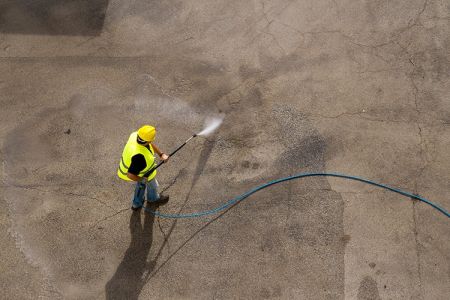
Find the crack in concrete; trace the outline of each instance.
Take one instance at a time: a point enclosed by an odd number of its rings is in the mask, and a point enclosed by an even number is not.
[[[419,155],[422,161],[422,165],[415,179],[414,187],[416,194],[418,189],[418,180],[422,175],[424,171],[430,162],[425,158],[425,143],[421,125],[419,121],[420,119],[421,111],[419,107],[419,89],[413,77],[418,67],[414,62],[414,55],[411,55],[408,50],[397,41],[393,39],[385,43],[374,45],[366,45],[354,42],[350,37],[341,32],[337,32],[351,43],[363,47],[368,47],[374,50],[379,47],[387,45],[393,42],[397,44],[404,52],[408,56],[408,60],[414,68],[408,76],[410,79],[413,90],[414,99],[413,108],[416,112],[418,117],[415,121],[418,128],[419,142]],[[420,250],[421,245],[418,239],[417,214],[415,206],[416,201],[413,200],[413,212],[413,231],[415,240],[417,261],[417,270],[418,274],[420,298],[423,299],[422,286],[422,270]],[[319,114],[310,114],[307,116],[335,119],[344,116],[354,116],[371,121],[384,122],[407,123],[412,123],[408,122],[388,120],[372,119],[363,117],[361,112],[355,112],[353,113],[345,112],[334,116],[327,116]],[[428,5],[428,0],[426,0],[424,3],[422,8],[414,19],[414,22],[408,24],[408,26],[404,31],[400,30],[397,35],[397,37],[405,31],[415,26],[421,26],[418,21]],[[390,71],[394,71],[392,68],[387,70],[371,71],[358,72],[361,73],[379,72]],[[448,125],[444,121],[441,125]],[[343,193],[352,193],[350,192],[340,192]]]
[[[263,0],[262,2],[262,9],[263,15],[266,21],[267,21],[267,25],[259,32],[261,32],[268,35],[272,37],[273,41],[274,41],[278,48],[280,48],[283,54],[286,55],[286,51],[280,44],[277,38],[274,34],[270,32],[270,26],[275,20],[276,19],[269,20],[269,18],[266,11],[265,10],[265,4]],[[269,31],[266,31],[266,27],[267,29]]]
[[[277,47],[281,50],[283,55],[286,55],[287,53],[287,52],[281,45],[276,37],[273,33],[269,32],[263,30],[262,32],[261,30],[261,32],[270,36],[271,36]]]
[[[304,32],[292,26],[277,20],[273,19],[271,22],[275,21],[282,25],[287,27],[295,31],[299,34],[303,36],[307,34],[315,35],[318,34],[338,34],[351,43],[360,47],[369,48],[373,50],[376,50],[381,47],[389,45],[398,41],[399,37],[405,32],[411,29],[416,26],[421,27],[424,25],[419,21],[422,15],[426,9],[428,5],[429,0],[425,0],[420,10],[415,17],[408,22],[407,26],[401,27],[394,33],[388,41],[372,45],[355,42],[352,37],[346,34],[340,30],[332,30],[314,31]],[[387,62],[383,57],[376,53],[371,53],[386,62]],[[264,16],[267,20],[266,12],[264,12]],[[335,0],[332,0],[336,6]],[[265,25],[267,26],[271,24]]]
[[[250,90],[256,86],[258,84],[265,81],[266,80],[264,77],[256,80],[253,78],[252,78],[245,80],[234,87],[233,87],[227,91],[220,95],[219,99],[217,100],[219,101],[223,99],[231,94],[235,91],[240,89],[243,85],[248,90]],[[240,99],[237,99],[237,101],[231,101],[231,99],[227,101],[227,102],[229,106],[232,106],[237,103],[240,102]],[[254,80],[254,82],[249,85],[246,85],[250,79]]]
[[[269,19],[266,11],[265,10],[265,2],[263,1],[261,2],[262,6],[262,10],[263,16],[266,20],[268,22],[267,26],[269,26],[274,20],[269,21]]]
[[[339,5],[338,4],[336,0],[330,0],[332,1],[334,6],[335,6],[336,11],[336,15],[338,18],[339,19],[341,18],[340,13]]]
[[[65,193],[66,192],[62,192],[63,195],[72,196],[83,197],[94,200],[107,207],[111,209],[111,210],[115,210],[114,208],[105,202],[96,197],[90,196],[86,194],[79,194],[71,192]]]
[[[275,21],[284,26],[293,30],[299,34],[303,37],[308,34],[312,36],[322,34],[338,34],[350,43],[357,46],[363,48],[367,48],[371,50],[369,52],[363,51],[366,53],[374,56],[378,58],[388,65],[390,65],[389,61],[377,52],[379,47],[380,48],[394,43],[398,44],[398,40],[402,34],[409,30],[415,26],[424,26],[418,21],[421,16],[425,10],[427,5],[428,0],[424,4],[422,8],[417,15],[409,22],[407,26],[398,29],[388,40],[388,41],[372,45],[368,44],[365,44],[354,41],[353,37],[345,33],[340,30],[332,30],[310,31],[302,31],[290,25],[274,19],[269,23],[266,27]],[[370,71],[371,70],[361,71],[358,73],[373,73],[387,71],[402,71],[401,67],[394,69],[385,69]],[[278,41],[274,35],[270,33],[264,31],[264,27],[262,32],[271,35],[277,43]],[[302,46],[298,46],[294,51],[295,51]],[[410,61],[413,65],[415,64],[411,61]],[[361,65],[358,61],[358,65]],[[281,46],[280,48],[284,50]]]
[[[413,87],[414,103],[414,108],[418,115],[422,114],[419,108],[418,97],[419,90],[413,78],[412,79],[413,73],[412,73],[409,75],[411,83]],[[414,68],[416,68],[415,66]]]
[[[271,33],[266,32],[266,30],[273,22],[277,22],[279,21],[275,18],[277,17],[285,11],[291,4],[295,2],[296,1],[290,1],[283,7],[277,12],[273,16],[272,20],[269,20],[268,11],[265,10],[265,5],[264,1],[261,1],[262,9],[262,16],[259,17],[248,29],[244,35],[248,35],[251,30],[256,25],[263,19],[268,23],[260,30],[255,30],[259,33],[244,46],[247,46],[253,44],[255,40],[256,40],[263,34],[271,35],[277,45],[283,52],[283,54],[286,54],[286,51],[280,45],[276,37]]]
[[[421,246],[418,235],[418,228],[417,224],[418,218],[418,212],[416,208],[416,203],[419,202],[415,199],[411,199],[413,200],[412,208],[413,220],[413,230],[416,248],[416,252],[417,268],[419,284],[419,295],[420,299],[424,299],[422,289],[422,273],[421,256],[421,252],[420,250]],[[422,162],[422,166],[419,169],[417,176],[415,177],[414,188],[414,192],[418,194],[418,180],[421,178],[424,171],[428,166],[430,162],[425,156],[426,149],[425,148],[425,143],[422,131],[422,128],[419,123],[417,123],[419,140],[419,156]]]
[[[450,17],[431,17],[426,19],[427,20],[446,20],[446,21],[450,20]]]
[[[309,34],[310,35],[330,34],[341,34],[343,33],[339,30],[329,30],[311,31],[302,31],[297,28],[278,20],[275,20],[277,23],[286,27],[293,30],[300,35],[304,36]]]
[[[114,208],[108,205],[108,204],[97,198],[86,194],[79,194],[71,192],[63,192],[55,190],[50,190],[40,189],[32,186],[18,185],[5,183],[1,186],[6,187],[10,187],[19,189],[32,190],[36,190],[41,192],[50,193],[55,193],[67,196],[80,197],[82,197],[94,200],[98,202],[103,206],[105,206],[111,209],[111,210],[115,210]]]
[[[87,38],[75,45],[75,48],[77,48],[85,44],[94,39],[99,38],[96,36],[91,37]]]
[[[416,247],[416,252],[417,268],[419,284],[419,293],[420,299],[425,299],[423,298],[422,287],[422,268],[420,256],[420,246],[421,246],[418,239],[417,221],[416,212],[416,208],[415,206],[418,201],[418,200],[413,199],[412,203],[413,223],[413,231]]]
[[[392,36],[387,42],[381,43],[374,46],[361,44],[359,45],[375,49],[384,46],[397,42],[400,37],[402,34],[416,26],[418,27],[422,27],[423,25],[418,21],[425,10],[428,4],[428,0],[425,0],[423,5],[422,7],[416,16],[408,22],[407,26],[399,28]]]
[[[340,118],[346,116],[355,116],[362,119],[369,121],[376,122],[400,123],[409,124],[412,122],[417,122],[415,121],[407,121],[397,120],[381,119],[377,119],[365,117],[362,115],[366,113],[364,112],[344,112],[337,115],[330,116],[326,115],[318,114],[305,114],[306,117],[317,117],[327,119],[335,119]]]
[[[89,227],[92,228],[96,226],[102,222],[111,218],[115,216],[124,212],[125,211],[127,211],[131,208],[127,207],[122,209],[118,211],[117,210],[114,214],[104,217],[103,219],[99,220],[93,224],[93,225]]]
[[[161,269],[181,250],[192,240],[201,232],[211,224],[219,219],[229,212],[229,211],[240,203],[241,202],[237,202],[225,210],[202,226],[190,236],[175,250],[172,253],[168,252],[170,253],[166,260],[161,263],[156,270],[154,270],[151,274],[150,272],[146,278],[145,278],[144,282],[147,283],[158,274]],[[160,255],[161,247],[158,253],[157,257]]]
[[[6,187],[10,187],[20,189],[31,190],[35,190],[43,192],[53,192],[46,190],[37,188],[33,186],[23,185],[18,185],[6,183],[5,182],[2,186],[3,188]]]
[[[419,145],[419,155],[422,161],[422,166],[419,170],[417,177],[418,178],[422,177],[422,175],[424,171],[428,166],[428,164],[431,162],[426,158],[425,154],[426,150],[425,142],[422,133],[422,128],[419,123],[417,123],[419,139],[420,139]],[[418,189],[417,180],[416,178],[415,187],[415,192],[418,192]]]
[[[162,189],[160,193],[162,194],[163,193],[169,189],[176,183],[178,179],[182,174],[185,170],[187,168],[183,167],[185,168],[182,168],[170,183],[163,189]]]
[[[367,194],[368,195],[370,194],[383,193],[383,190],[377,189],[379,190],[373,189],[375,190],[363,191],[343,191],[329,190],[341,194],[350,194],[359,195],[363,195]]]
[[[354,41],[352,37],[346,34],[341,31],[337,31],[338,35],[339,34],[345,39],[352,44],[356,45],[360,47],[367,48],[371,48],[369,49],[375,50],[378,48],[388,45],[394,42],[393,40],[389,40],[389,41],[373,45],[364,44],[360,43]]]
[[[420,19],[422,15],[426,9],[428,5],[428,1],[430,0],[425,0],[422,6],[422,9],[421,9],[413,20],[409,20],[411,21],[407,23],[410,27],[414,26],[422,26],[421,22],[420,25],[419,24]],[[410,26],[410,22],[413,21],[413,22]]]
[[[162,221],[161,223],[162,218],[158,217],[157,218],[158,227],[163,237],[163,244],[165,244],[167,249],[167,252],[170,253],[170,242],[169,240],[171,233],[170,229],[168,234],[167,235],[162,225]]]
[[[414,181],[414,192],[418,193],[418,181],[422,176],[424,171],[432,161],[428,160],[426,156],[426,151],[425,140],[423,134],[423,129],[419,121],[420,117],[423,113],[420,108],[419,99],[419,89],[414,79],[414,75],[421,71],[414,59],[414,54],[410,53],[406,47],[402,45],[399,41],[394,41],[406,55],[410,64],[412,65],[412,71],[407,76],[409,77],[413,91],[413,108],[417,114],[417,118],[416,125],[418,129],[418,133],[419,141],[418,145],[419,149],[419,154],[421,161],[421,165]],[[421,254],[420,250],[421,246],[418,236],[419,233],[417,224],[418,220],[418,212],[416,208],[416,204],[417,200],[413,199],[412,205],[413,223],[413,231],[416,249],[417,271],[419,283],[419,295],[420,299],[424,299],[423,295],[422,280],[422,275]],[[428,0],[425,0],[421,9],[413,20],[408,23],[407,30],[415,26],[423,26],[420,22],[420,18],[426,9],[428,4]],[[446,125],[446,122],[440,122],[440,126]],[[424,78],[423,74],[421,78]]]
[[[415,242],[416,248],[417,268],[419,284],[419,295],[421,299],[423,299],[422,284],[422,270],[420,254],[420,244],[418,238],[417,213],[415,205],[417,201],[413,199],[412,207],[413,221],[413,231]],[[408,57],[409,61],[413,66],[413,68],[409,76],[413,88],[414,102],[414,108],[418,116],[418,119],[420,119],[421,112],[419,106],[418,98],[419,90],[415,82],[413,77],[415,73],[418,68],[414,62],[414,55],[411,55],[406,47],[404,47],[397,41],[397,45],[405,52]],[[422,128],[418,122],[415,122],[418,128],[419,144],[419,154],[422,164],[417,176],[415,178],[414,187],[416,194],[418,191],[418,180],[422,175],[429,162],[427,160],[425,156],[424,140],[422,132]],[[428,0],[425,0],[423,4],[422,8],[418,13],[413,22],[408,22],[408,28],[412,28],[414,26],[421,26],[420,19],[422,15],[426,9],[428,4]]]
[[[395,72],[404,71],[400,68],[389,68],[385,69],[371,70],[360,71],[357,71],[357,73],[361,74],[372,73],[376,73],[391,72]]]

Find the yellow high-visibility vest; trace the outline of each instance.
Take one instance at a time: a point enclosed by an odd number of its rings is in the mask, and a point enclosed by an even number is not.
[[[146,167],[140,172],[138,176],[141,177],[155,165],[154,150],[151,144],[149,146],[150,150],[137,142],[137,132],[133,132],[130,136],[126,145],[123,151],[122,156],[117,173],[120,178],[127,181],[131,181],[127,175],[129,167],[131,164],[132,158],[134,155],[141,154],[144,156],[146,163]],[[148,180],[153,179],[156,175],[156,170],[149,175]]]

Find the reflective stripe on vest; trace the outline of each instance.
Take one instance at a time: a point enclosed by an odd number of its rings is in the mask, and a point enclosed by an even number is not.
[[[124,148],[117,173],[120,178],[127,181],[131,181],[127,175],[129,167],[133,156],[138,154],[142,154],[145,158],[146,166],[139,174],[138,176],[141,177],[155,165],[154,158],[154,152],[153,148],[151,144],[149,146],[150,150],[144,146],[137,143],[137,132],[133,132],[130,136],[127,143]],[[156,170],[148,177],[148,181],[152,179],[156,176]]]

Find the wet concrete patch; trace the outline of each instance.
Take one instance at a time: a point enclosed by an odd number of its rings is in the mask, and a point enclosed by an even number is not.
[[[260,292],[260,297],[287,297],[300,294],[306,298],[312,297],[325,298],[331,294],[336,298],[343,297],[343,256],[345,244],[339,239],[343,234],[343,201],[339,194],[331,190],[328,181],[322,178],[311,181],[293,181],[274,186],[252,196],[228,214],[224,228],[217,227],[208,233],[209,241],[218,241],[222,239],[216,251],[229,262],[228,270],[234,270],[236,278],[232,280],[234,285],[241,285],[244,281],[250,290],[256,291],[260,285],[265,286]],[[227,168],[226,162],[236,157],[232,163],[232,175],[226,182],[234,189],[250,188],[272,178],[277,178],[305,170],[305,163],[310,162],[308,169],[323,170],[325,166],[324,158],[326,143],[310,122],[294,109],[285,108],[273,109],[263,100],[260,104],[249,101],[236,103],[227,116],[226,121],[234,125],[229,131],[227,123],[221,133],[221,141],[216,144],[214,157],[221,157],[223,162],[210,162],[226,173]],[[303,276],[309,267],[321,274],[319,281],[328,287],[325,291],[307,288],[314,284]],[[274,270],[282,278],[291,278],[283,282],[276,281],[278,287],[270,280],[273,276],[268,273]],[[214,262],[209,258],[203,258],[204,263],[215,265],[219,268],[223,263]],[[232,259],[233,253],[240,256],[239,265]],[[233,144],[230,148],[223,145],[225,141]],[[234,137],[235,132],[242,133],[239,137]],[[228,243],[232,246],[232,250],[226,248]],[[240,92],[246,99],[245,90]],[[251,296],[242,290],[244,296]],[[296,291],[290,291],[294,286]]]
[[[119,183],[115,173],[122,145],[130,132],[149,120],[160,128],[162,134],[157,142],[166,142],[162,149],[169,150],[168,145],[174,145],[191,130],[200,129],[208,110],[192,107],[189,101],[170,96],[150,74],[132,78],[125,87],[112,89],[118,91],[119,98],[108,89],[86,86],[90,80],[85,78],[81,82],[72,82],[74,89],[70,89],[61,94],[53,79],[46,88],[52,92],[52,102],[42,106],[42,95],[31,95],[23,98],[22,104],[40,100],[33,109],[27,109],[28,114],[12,129],[7,132],[2,149],[3,169],[6,183],[4,196],[11,210],[11,218],[14,224],[12,231],[25,234],[20,235],[25,251],[31,251],[35,254],[32,258],[40,269],[48,269],[51,280],[64,296],[71,298],[93,297],[102,289],[108,298],[114,298],[116,294],[137,297],[147,280],[139,281],[138,277],[151,274],[153,266],[150,261],[143,267],[130,267],[138,252],[143,255],[154,247],[138,238],[143,234],[149,236],[154,223],[145,221],[143,227],[132,232],[132,240],[121,263],[123,252],[111,255],[118,246],[108,247],[105,243],[122,233],[124,238],[120,245],[126,242],[129,233],[121,229],[116,233],[108,223],[111,220],[126,220],[125,213],[119,213],[125,204],[128,208],[130,195],[125,186]],[[201,178],[215,141],[198,137],[197,152],[199,159],[190,182],[193,186]],[[90,77],[88,70],[103,68],[105,78],[109,82],[116,76],[117,64],[122,65],[121,60],[94,61],[95,68],[83,71],[84,76]],[[58,77],[62,69],[73,70],[79,66],[75,59],[67,61],[58,59],[45,66],[37,62],[39,66]],[[188,68],[210,74],[213,70],[200,63],[198,68],[190,61]],[[140,62],[125,60],[126,67],[136,67],[142,60],[136,59]],[[24,63],[23,67],[36,69],[34,59]],[[170,168],[182,174],[175,159]],[[26,84],[46,86],[45,80],[38,83],[32,80]],[[3,99],[7,105],[12,105],[8,96],[4,95]],[[95,90],[99,92],[100,104],[94,98]],[[158,244],[163,252],[165,242],[159,239]],[[122,136],[115,142],[110,140]]]
[[[358,290],[357,299],[360,300],[379,300],[381,299],[379,293],[377,285],[377,283],[372,277],[368,276],[367,276],[363,278],[364,279],[360,282],[360,286]]]

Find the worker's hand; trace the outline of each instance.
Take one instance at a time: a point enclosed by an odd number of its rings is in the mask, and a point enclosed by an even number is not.
[[[167,154],[163,153],[162,153],[160,157],[161,157],[161,158],[165,163],[169,158],[169,156]]]

